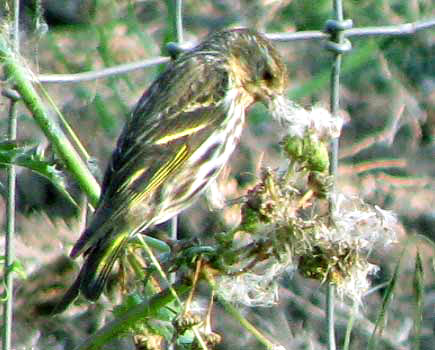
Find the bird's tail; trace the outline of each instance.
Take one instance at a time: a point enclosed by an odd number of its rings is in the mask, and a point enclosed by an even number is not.
[[[96,245],[92,247],[86,257],[86,260],[82,268],[83,273],[81,277],[80,292],[88,299],[94,301],[98,299],[102,292],[112,269],[115,262],[125,246],[130,236],[128,230],[121,233],[118,232],[113,239],[107,239],[110,237],[105,237],[99,240]]]
[[[93,301],[97,300],[102,293],[114,264],[119,255],[125,246],[130,236],[129,231],[125,230],[123,233],[117,232],[116,235],[107,235],[99,240],[85,252],[86,258],[85,262],[78,276],[73,284],[65,294],[55,308],[55,313],[61,313],[75,300],[80,292],[88,299]]]

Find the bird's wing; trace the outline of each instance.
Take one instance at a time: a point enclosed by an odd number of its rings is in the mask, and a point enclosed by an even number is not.
[[[209,135],[217,123],[225,117],[224,97],[228,86],[228,76],[222,66],[209,64],[204,58],[193,56],[175,63],[157,79],[139,101],[119,140],[103,180],[102,195],[98,208],[90,225],[83,233],[71,252],[71,256],[77,256],[106,234],[113,225],[122,224],[126,213],[139,203],[143,204],[168,177],[179,169],[192,153]],[[146,222],[149,218],[144,217],[139,219]]]
[[[224,67],[209,63],[204,56],[196,54],[192,56],[187,55],[182,59],[176,61],[155,81],[138,102],[132,116],[125,126],[104,178],[102,189],[103,194],[108,187],[117,188],[121,187],[124,179],[128,181],[128,179],[132,173],[131,165],[138,164],[134,159],[141,158],[148,152],[148,147],[160,152],[167,153],[167,157],[171,157],[186,140],[191,140],[193,135],[197,134],[223,116],[224,112],[221,106],[228,87],[228,75]],[[113,181],[117,182],[115,186],[108,186]],[[151,151],[150,162],[155,158]],[[119,172],[128,174],[127,179]],[[137,154],[141,154],[138,158]]]

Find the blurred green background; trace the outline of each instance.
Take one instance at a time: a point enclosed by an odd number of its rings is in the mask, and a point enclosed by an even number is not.
[[[416,233],[434,241],[435,213],[435,36],[432,28],[411,36],[395,37],[359,38],[352,40],[353,50],[344,56],[341,78],[340,113],[345,120],[341,142],[338,188],[347,194],[360,196],[368,202],[396,212],[402,224],[398,227],[398,244],[388,251],[373,252],[372,260],[382,268],[373,281],[373,286],[389,280],[402,248],[407,247],[401,267],[400,286],[388,315],[388,323],[378,349],[412,349],[412,272],[417,246],[423,256],[426,292],[421,349],[432,349],[435,338],[435,284],[432,248],[421,239],[410,240]],[[94,70],[166,54],[165,43],[176,40],[174,24],[174,1],[82,0],[44,0],[40,10],[30,0],[21,2],[21,53],[33,72],[43,74],[75,73]],[[47,180],[23,168],[18,168],[17,231],[16,253],[30,277],[17,282],[14,340],[17,349],[31,348],[70,349],[112,315],[97,304],[85,312],[83,306],[55,318],[44,315],[44,305],[52,296],[54,285],[60,290],[70,282],[74,265],[64,258],[83,227],[83,212],[75,207]],[[145,89],[164,67],[156,66],[118,76],[87,82],[43,85],[94,159],[101,174],[112,151],[121,128],[130,111]],[[247,26],[269,33],[324,29],[325,20],[332,18],[332,0],[260,1],[184,0],[183,17],[184,40],[196,42],[211,31],[236,26]],[[305,280],[296,274],[283,277],[279,303],[275,307],[246,309],[246,316],[272,339],[289,349],[320,349],[325,347],[324,288],[317,283]],[[219,182],[219,191],[228,199],[238,197],[255,184],[262,166],[278,167],[283,161],[277,145],[279,125],[272,120],[263,106],[255,106],[251,111],[241,144]],[[286,62],[289,76],[288,96],[302,106],[329,105],[329,79],[333,55],[318,41],[276,43]],[[354,27],[394,25],[435,17],[435,6],[432,0],[360,0],[344,1],[345,18],[353,19]],[[206,240],[214,233],[230,228],[239,221],[239,207],[210,211],[210,201],[203,199],[179,217],[181,236],[200,235]],[[262,348],[217,306],[214,328],[225,337],[219,348]],[[366,297],[352,339],[352,349],[365,349],[371,324],[376,318],[384,288]],[[52,150],[26,110],[20,107],[18,139],[39,146],[49,158]],[[341,345],[350,307],[343,303],[337,309],[337,337]],[[7,99],[0,99],[0,140],[6,139],[7,121]],[[0,211],[5,212],[5,172],[0,167]],[[83,199],[72,180],[68,188],[78,201]],[[132,347],[130,342],[122,340],[123,347]]]

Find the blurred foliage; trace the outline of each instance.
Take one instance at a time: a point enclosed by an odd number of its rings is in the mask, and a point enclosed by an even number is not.
[[[395,270],[394,263],[411,234],[419,233],[434,240],[435,167],[435,40],[433,28],[408,37],[359,38],[352,41],[353,50],[344,56],[341,78],[341,114],[346,121],[341,140],[341,155],[338,186],[348,193],[397,212],[406,228],[399,235],[398,249],[387,254],[373,251],[373,258],[382,267],[375,283],[389,281]],[[175,41],[173,1],[89,0],[42,1],[43,17],[35,18],[37,11],[33,1],[23,1],[21,52],[34,72],[48,74],[74,73],[94,70],[161,55],[168,41]],[[120,76],[73,84],[48,84],[44,86],[103,170],[126,117],[147,86],[164,67],[154,67]],[[322,30],[327,19],[331,18],[332,0],[292,0],[278,1],[256,0],[184,0],[183,19],[185,41],[196,41],[211,31],[234,26],[252,26],[267,32]],[[65,201],[61,192],[74,190],[74,183],[65,185],[63,176],[56,191],[38,177],[18,168],[19,209],[31,206],[33,214],[26,217],[18,212],[18,256],[28,271],[38,271],[43,257],[65,253],[78,236],[80,228],[70,222],[71,230],[57,223],[71,216],[71,211],[53,211],[46,209]],[[324,296],[317,284],[297,275],[290,279],[284,276],[281,303],[273,309],[249,309],[249,316],[258,327],[267,331],[270,337],[291,349],[321,348],[325,341],[323,313]],[[278,167],[282,161],[276,143],[279,127],[260,105],[252,109],[239,151],[233,156],[231,167],[219,182],[219,188],[228,200],[238,197],[258,179],[260,166]],[[318,42],[305,41],[276,44],[288,65],[289,81],[288,94],[301,105],[329,104],[329,78],[333,56]],[[102,311],[98,305],[84,314],[73,311],[42,327],[41,316],[23,317],[24,312],[17,312],[14,343],[19,347],[54,348],[71,349],[100,324]],[[355,27],[393,25],[430,18],[435,12],[433,0],[344,0],[345,18],[352,18]],[[377,349],[412,348],[412,341],[406,336],[401,340],[394,329],[406,329],[407,315],[412,311],[413,271],[414,251],[409,249],[402,261],[403,273],[395,277],[401,286],[391,301],[388,323]],[[180,217],[180,233],[183,237],[207,233],[203,238],[232,226],[239,218],[239,207],[210,212],[204,200]],[[423,307],[421,349],[431,349],[435,340],[432,330],[435,287],[435,279],[430,266],[433,248],[419,241],[419,261],[426,269],[424,289],[428,300]],[[356,323],[351,343],[354,349],[365,349],[374,323],[383,298],[381,289],[366,297],[362,316]],[[241,336],[238,326],[217,308],[216,326],[225,337],[220,348],[257,346],[252,340]],[[41,134],[33,125],[27,111],[21,109],[18,134],[20,144],[43,143]],[[13,149],[48,177],[60,175],[50,162],[50,149],[44,159],[35,157],[34,148]],[[341,345],[349,312],[343,304],[337,317],[338,340]],[[0,113],[0,141],[5,139],[7,120],[7,100],[2,97]],[[37,226],[40,244],[29,245],[28,235],[34,232]],[[6,182],[5,171],[0,171],[0,194]],[[7,20],[7,10],[1,7],[0,16]],[[37,213],[43,210],[51,213],[48,217]],[[24,303],[21,311],[29,306]]]

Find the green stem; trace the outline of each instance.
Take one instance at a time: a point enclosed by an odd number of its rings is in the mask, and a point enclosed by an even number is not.
[[[349,350],[351,334],[352,334],[352,330],[354,323],[356,315],[357,314],[359,305],[357,301],[354,301],[350,316],[348,321],[345,335],[345,339],[343,347],[343,350]]]
[[[172,292],[168,290],[166,290],[151,298],[151,300],[142,302],[122,315],[106,325],[74,349],[77,350],[88,350],[99,349],[110,340],[122,334],[131,327],[144,318],[155,318],[162,307],[174,301],[174,296]],[[184,294],[190,290],[191,286],[182,284],[173,287],[178,295]]]
[[[334,315],[334,310],[335,292],[335,288],[334,284],[330,283],[328,283],[327,288],[327,301],[326,305],[327,311],[327,319],[328,341],[328,350],[335,350],[336,348],[335,337],[334,320],[335,322]]]
[[[85,192],[94,208],[97,204],[100,193],[100,187],[82,159],[80,157],[63,132],[54,121],[49,118],[44,109],[43,103],[34,88],[29,79],[29,72],[25,70],[17,58],[10,49],[4,36],[0,34],[0,63],[4,63],[5,71],[8,77],[12,78],[16,84],[15,88],[20,94],[25,104],[33,116],[38,125],[50,141],[55,147],[57,154],[63,161],[69,171],[73,174],[81,189]]]
[[[141,243],[145,250],[148,256],[154,265],[158,272],[162,278],[164,280],[168,283],[170,292],[173,293],[174,298],[178,303],[181,307],[183,305],[180,299],[172,285],[169,280],[167,276],[156,257],[146,242],[141,235],[138,235],[137,237]]]

